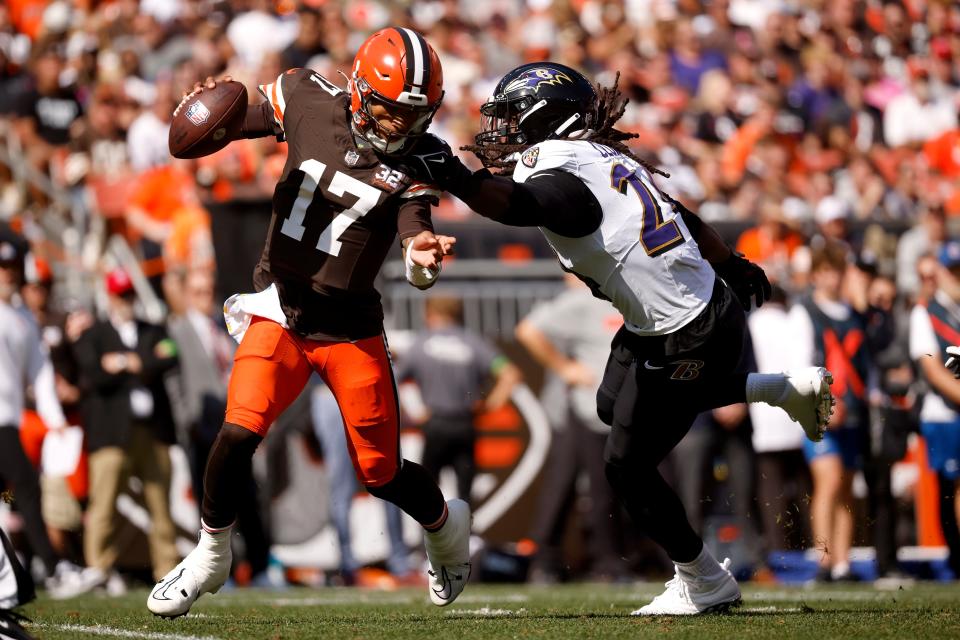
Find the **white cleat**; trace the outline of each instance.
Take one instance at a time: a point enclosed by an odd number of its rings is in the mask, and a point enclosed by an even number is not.
[[[726,558],[718,567],[718,572],[712,576],[689,576],[677,570],[673,578],[665,584],[666,590],[649,604],[631,613],[636,616],[681,615],[696,615],[725,612],[741,604],[741,593],[738,585],[729,570],[730,559]]]
[[[786,387],[782,396],[773,404],[782,408],[792,419],[800,424],[811,441],[817,442],[822,440],[825,428],[832,414],[835,402],[830,389],[833,379],[832,374],[823,367],[808,367],[785,372]]]
[[[430,596],[432,602],[438,606],[445,606],[453,602],[463,590],[470,576],[471,568],[469,547],[471,526],[471,515],[469,505],[463,500],[455,499],[447,502],[448,516],[446,523],[439,531],[433,533],[427,532],[424,537],[425,548],[430,567],[428,572]]]
[[[229,577],[232,561],[232,552],[230,546],[230,528],[222,533],[212,534],[201,530],[199,544],[190,554],[156,584],[148,598],[148,609],[155,615],[168,618],[175,618],[186,614],[197,599],[205,593],[217,593]]]

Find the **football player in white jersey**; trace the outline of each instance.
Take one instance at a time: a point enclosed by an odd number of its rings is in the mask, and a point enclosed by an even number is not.
[[[585,281],[598,296],[612,301],[626,321],[616,336],[597,398],[599,416],[612,427],[605,450],[606,474],[616,494],[636,522],[670,555],[677,571],[664,592],[634,615],[689,615],[724,610],[740,602],[740,589],[727,567],[715,559],[689,524],[680,499],[659,474],[657,466],[682,438],[699,412],[735,403],[763,402],[783,408],[813,440],[819,440],[832,411],[831,374],[821,367],[776,374],[748,374],[744,366],[745,313],[754,298],[758,306],[771,295],[763,270],[731,251],[712,228],[658,189],[650,173],[657,171],[632,154],[621,141],[632,136],[612,128],[626,104],[614,88],[598,90],[575,70],[555,63],[531,63],[511,71],[498,84],[493,98],[481,107],[485,127],[471,148],[489,167],[503,168],[508,175],[493,175],[487,168],[472,174],[450,153],[432,154],[418,158],[433,174],[436,182],[484,216],[512,226],[539,226],[565,268]]]

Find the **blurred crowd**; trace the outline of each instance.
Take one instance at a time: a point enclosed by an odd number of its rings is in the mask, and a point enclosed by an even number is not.
[[[285,160],[284,144],[270,138],[238,141],[207,159],[174,161],[167,152],[167,130],[178,98],[202,77],[230,75],[252,90],[291,67],[309,67],[344,85],[356,48],[370,32],[391,24],[416,28],[434,45],[443,63],[445,98],[431,130],[458,148],[478,132],[478,109],[502,74],[522,62],[551,58],[606,84],[616,82],[630,101],[618,126],[635,134],[638,151],[671,174],[660,186],[709,221],[733,225],[737,250],[763,266],[777,286],[777,299],[750,317],[757,370],[776,371],[801,364],[824,364],[834,371],[840,402],[829,444],[804,451],[800,429],[759,407],[731,407],[703,417],[680,448],[672,467],[692,520],[706,531],[726,512],[754,550],[819,547],[822,579],[849,578],[852,539],[875,544],[880,573],[896,576],[898,544],[945,540],[960,560],[953,491],[958,461],[930,450],[937,484],[932,534],[898,526],[889,473],[921,431],[928,435],[956,422],[960,393],[917,362],[932,342],[913,306],[943,297],[937,311],[960,338],[960,314],[951,320],[960,248],[949,241],[960,207],[960,7],[950,0],[525,0],[384,2],[375,0],[9,0],[0,7],[0,219],[29,241],[0,262],[23,261],[21,296],[54,358],[56,393],[70,421],[84,426],[90,478],[42,485],[49,541],[33,530],[31,544],[66,590],[114,579],[113,505],[127,475],[139,477],[153,522],[150,545],[155,576],[177,563],[167,499],[170,471],[161,451],[185,432],[198,496],[200,468],[219,425],[233,346],[220,326],[210,209],[217,204],[268,199]],[[587,518],[594,576],[620,576],[623,532],[602,516],[617,511],[597,469],[603,440],[589,392],[601,373],[610,314],[573,287],[522,322],[516,338],[549,374],[544,391],[555,435],[547,474],[551,488],[539,503],[525,551],[535,556],[534,575],[546,580],[562,577],[561,545],[581,470],[590,481]],[[471,487],[474,403],[461,402],[425,426],[436,468],[452,459],[463,494]],[[503,402],[520,374],[490,346],[459,335],[477,368],[457,389],[493,384],[488,410]],[[267,529],[254,508],[240,523],[255,574],[267,569]],[[151,292],[164,304],[152,324],[134,318],[132,298]],[[697,497],[712,480],[733,488],[734,502],[708,507]],[[448,331],[461,312],[450,302],[434,305],[430,331]],[[462,204],[446,197],[434,215],[452,225],[471,218]],[[123,238],[135,261],[122,271],[105,249],[111,238]],[[91,292],[57,291],[52,285],[77,272],[90,273]],[[865,479],[868,514],[856,522],[853,501],[856,472]],[[322,394],[313,394],[318,439],[337,437],[325,424]],[[563,323],[564,315],[596,320],[595,334]],[[96,570],[78,578],[56,559],[69,558]],[[344,549],[349,512],[341,503],[338,534]],[[76,312],[96,297],[100,313]],[[762,569],[767,561],[759,554],[748,563]],[[413,363],[403,375],[418,377]]]

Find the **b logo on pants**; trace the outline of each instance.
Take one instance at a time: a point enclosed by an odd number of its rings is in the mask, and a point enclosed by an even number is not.
[[[671,376],[671,380],[693,380],[699,377],[700,371],[704,367],[705,362],[701,360],[679,360],[672,363],[676,368]]]

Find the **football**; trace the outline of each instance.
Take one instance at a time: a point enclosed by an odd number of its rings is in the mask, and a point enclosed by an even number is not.
[[[233,81],[219,81],[213,89],[206,88],[187,102],[174,116],[169,130],[168,143],[170,153],[177,158],[196,158],[213,153],[223,148],[227,143],[236,138],[242,124],[248,102],[246,87],[242,83]]]

